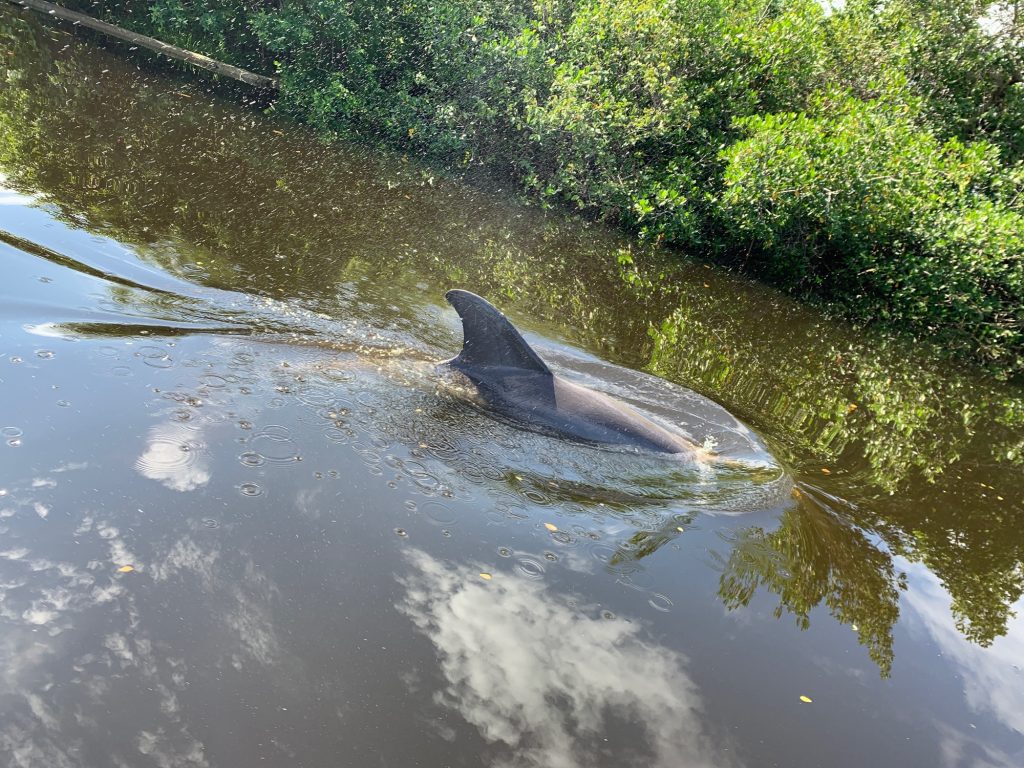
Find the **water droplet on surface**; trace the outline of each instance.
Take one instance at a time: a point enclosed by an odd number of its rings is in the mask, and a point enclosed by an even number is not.
[[[251,451],[270,463],[279,464],[285,464],[300,461],[297,446],[291,438],[288,428],[281,425],[268,425],[255,434],[250,441]]]
[[[673,602],[665,595],[658,593],[654,593],[648,601],[651,606],[657,610],[663,612],[669,612],[673,606]]]
[[[550,504],[550,500],[547,495],[539,491],[532,489],[523,490],[521,494],[535,504],[543,506]]]
[[[400,537],[404,538],[408,536],[407,530],[401,528],[394,529],[395,534]]]
[[[539,579],[543,577],[545,573],[544,565],[538,560],[529,556],[521,556],[515,560],[515,566],[517,571],[528,578],[533,579]]]
[[[144,364],[154,368],[169,368],[173,366],[173,362],[166,350],[161,347],[153,345],[147,345],[138,349],[135,354],[143,359]]]
[[[41,349],[36,351],[36,356],[42,359],[51,359],[55,357],[55,353],[53,351],[45,349]]]
[[[173,472],[190,467],[198,461],[199,446],[188,442],[181,441],[168,437],[161,437],[157,436],[150,439],[146,452],[135,461],[135,469],[147,477],[164,477],[169,472]]]
[[[512,550],[506,547],[502,547],[497,550],[499,556],[506,558],[512,556]]]
[[[219,389],[227,387],[228,383],[225,377],[215,374],[207,374],[200,377],[200,382],[202,385],[212,389]]]
[[[439,502],[432,501],[424,503],[421,507],[421,511],[430,519],[434,522],[441,525],[450,525],[456,522],[457,516],[451,507]]]
[[[575,542],[574,537],[569,532],[560,530],[551,534],[551,538],[563,544],[571,544]]]
[[[249,451],[241,454],[239,457],[240,462],[245,466],[254,467],[262,466],[265,462],[264,458],[255,452]]]
[[[210,518],[206,518],[202,520],[203,526],[209,529],[215,529],[219,527],[219,523],[215,520]]]
[[[239,485],[238,489],[241,494],[248,497],[254,497],[262,495],[263,489],[256,483],[247,482]]]

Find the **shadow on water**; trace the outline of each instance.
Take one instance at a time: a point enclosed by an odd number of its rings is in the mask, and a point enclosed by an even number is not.
[[[3,463],[0,478],[0,703],[0,753],[20,766],[130,764],[201,766],[273,760],[327,764],[343,751],[356,764],[489,764],[514,766],[796,764],[813,752],[834,765],[858,765],[868,728],[878,762],[1014,765],[1024,752],[1019,652],[1024,653],[1019,611],[1024,584],[1024,401],[1020,389],[955,369],[927,350],[857,332],[727,273],[642,250],[600,227],[521,206],[501,190],[464,186],[409,159],[319,142],[307,132],[78,44],[65,32],[0,8],[0,254],[5,272],[0,313]],[[491,418],[436,373],[433,363],[457,351],[462,330],[441,296],[452,285],[473,289],[500,304],[558,373],[626,401],[711,450],[716,461],[689,462],[571,444]],[[822,719],[808,723],[794,684],[831,692]],[[308,722],[337,722],[310,737]],[[401,723],[408,739],[382,738]],[[240,748],[236,734],[260,734]]]

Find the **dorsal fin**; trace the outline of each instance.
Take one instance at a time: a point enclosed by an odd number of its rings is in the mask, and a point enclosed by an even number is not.
[[[551,375],[549,368],[502,313],[484,299],[468,291],[456,289],[446,292],[445,297],[458,313],[463,321],[464,344],[461,353],[450,362],[454,365],[497,366],[528,370]]]

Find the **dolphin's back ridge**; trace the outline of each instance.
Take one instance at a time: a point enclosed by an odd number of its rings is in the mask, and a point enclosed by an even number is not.
[[[551,375],[550,369],[522,337],[518,331],[504,315],[486,300],[468,291],[456,289],[447,292],[444,296],[462,318],[464,341],[461,353],[449,363],[455,367],[473,366],[509,368]]]
[[[615,444],[666,453],[693,453],[695,447],[681,436],[670,432],[624,404],[555,375],[501,312],[481,297],[464,290],[450,290],[444,295],[463,320],[464,344],[459,356],[439,365],[459,370],[473,384],[480,399],[494,410],[517,421],[527,428],[554,433],[591,443]]]

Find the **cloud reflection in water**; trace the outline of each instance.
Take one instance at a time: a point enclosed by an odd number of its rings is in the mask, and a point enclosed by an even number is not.
[[[904,599],[911,610],[913,619],[926,630],[941,651],[943,657],[955,667],[962,682],[964,698],[968,708],[979,715],[990,715],[1008,729],[1024,735],[1024,673],[1020,670],[1024,660],[1024,617],[1016,616],[1010,619],[1006,636],[998,638],[989,648],[983,648],[966,641],[950,618],[950,596],[934,574],[921,564],[902,561],[901,565],[911,577],[912,589],[907,592]]]
[[[160,482],[170,489],[184,492],[196,489],[209,482],[210,476],[207,459],[201,455],[202,445],[199,441],[199,433],[180,424],[170,422],[153,426],[148,433],[146,449],[135,462],[136,470],[146,477]]]
[[[643,625],[572,606],[569,599],[534,581],[504,573],[485,583],[465,568],[454,568],[418,550],[408,556],[414,571],[401,580],[408,593],[398,606],[431,641],[438,653],[446,685],[435,697],[439,703],[460,713],[487,741],[508,747],[512,753],[495,765],[519,768],[578,768],[602,765],[689,768],[734,764],[727,751],[721,750],[704,727],[699,691],[685,670],[687,659],[677,652],[646,640]]]
[[[250,676],[274,669],[289,683],[302,679],[301,668],[284,656],[269,612],[276,590],[245,553],[234,547],[227,558],[215,542],[202,542],[188,533],[154,543],[149,557],[133,553],[121,530],[106,521],[85,517],[73,533],[83,547],[104,556],[86,563],[38,557],[28,546],[0,549],[0,766],[16,768],[73,768],[99,764],[120,768],[144,765],[159,768],[210,768],[213,763],[202,738],[204,724],[187,708],[188,692],[206,669],[246,671]],[[185,632],[203,638],[210,655],[193,659],[175,652],[184,637],[169,634],[161,620],[165,598],[172,594],[211,595]],[[120,562],[134,562],[137,572],[128,577],[119,576],[114,566]]]

